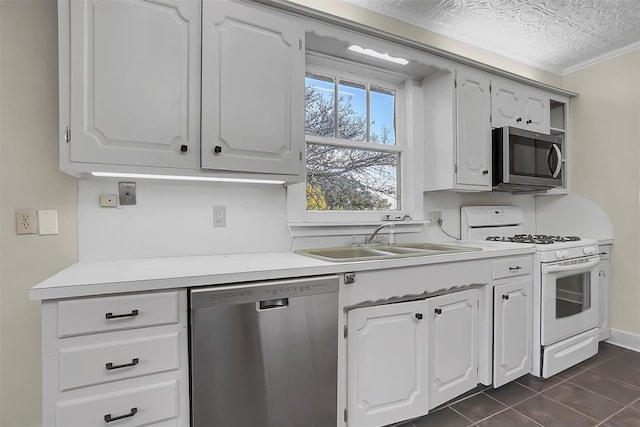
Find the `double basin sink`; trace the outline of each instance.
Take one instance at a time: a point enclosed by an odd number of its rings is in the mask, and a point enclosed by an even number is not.
[[[297,250],[293,252],[331,262],[345,262],[375,260],[403,258],[410,257],[425,256],[447,254],[464,252],[481,251],[481,248],[453,245],[430,243],[396,243],[398,244],[354,246]]]

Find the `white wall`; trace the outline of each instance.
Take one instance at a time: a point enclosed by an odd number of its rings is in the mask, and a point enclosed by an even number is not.
[[[581,94],[571,102],[570,134],[571,138],[570,191],[595,201],[608,215],[612,221],[615,240],[612,252],[611,293],[611,324],[614,329],[640,335],[640,211],[639,200],[640,178],[640,49],[631,52],[564,76],[562,80],[563,87]]]
[[[100,208],[99,195],[118,193],[118,182],[110,180],[82,180],[79,187],[78,202],[78,253],[80,260],[86,260],[256,252],[277,251],[289,251],[291,240],[286,225],[286,190],[280,185],[182,182],[178,181],[137,180],[137,205],[118,208]],[[213,206],[226,206],[227,218],[226,227],[213,228]]]
[[[55,0],[0,0],[0,121],[0,162],[0,263],[2,267],[0,274],[0,330],[1,352],[0,356],[1,404],[0,424],[4,427],[33,427],[41,425],[41,373],[40,318],[39,304],[28,301],[28,290],[37,283],[74,262],[76,258],[76,203],[77,189],[75,180],[59,172],[57,161],[58,154],[57,29],[57,10]],[[58,209],[60,234],[52,236],[15,235],[15,208]]]

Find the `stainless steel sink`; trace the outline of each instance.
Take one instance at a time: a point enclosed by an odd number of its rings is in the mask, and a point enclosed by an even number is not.
[[[332,262],[344,262],[388,259],[445,254],[452,253],[476,251],[482,250],[481,248],[469,247],[457,245],[452,245],[429,243],[399,243],[391,245],[378,245],[356,246],[325,248],[298,250],[293,252],[307,256]]]

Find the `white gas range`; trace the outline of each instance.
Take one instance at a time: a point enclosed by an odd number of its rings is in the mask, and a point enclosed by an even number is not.
[[[598,309],[599,305],[598,276],[599,251],[597,241],[573,236],[552,236],[523,234],[524,215],[520,208],[512,206],[475,206],[461,208],[461,240],[489,240],[519,244],[534,244],[536,248],[533,267],[533,368],[531,372],[535,376],[547,378],[596,354],[598,347]]]

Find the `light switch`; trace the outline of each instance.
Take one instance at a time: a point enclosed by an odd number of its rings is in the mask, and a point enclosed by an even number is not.
[[[40,235],[58,235],[58,219],[57,210],[38,210],[38,214],[39,232]]]

